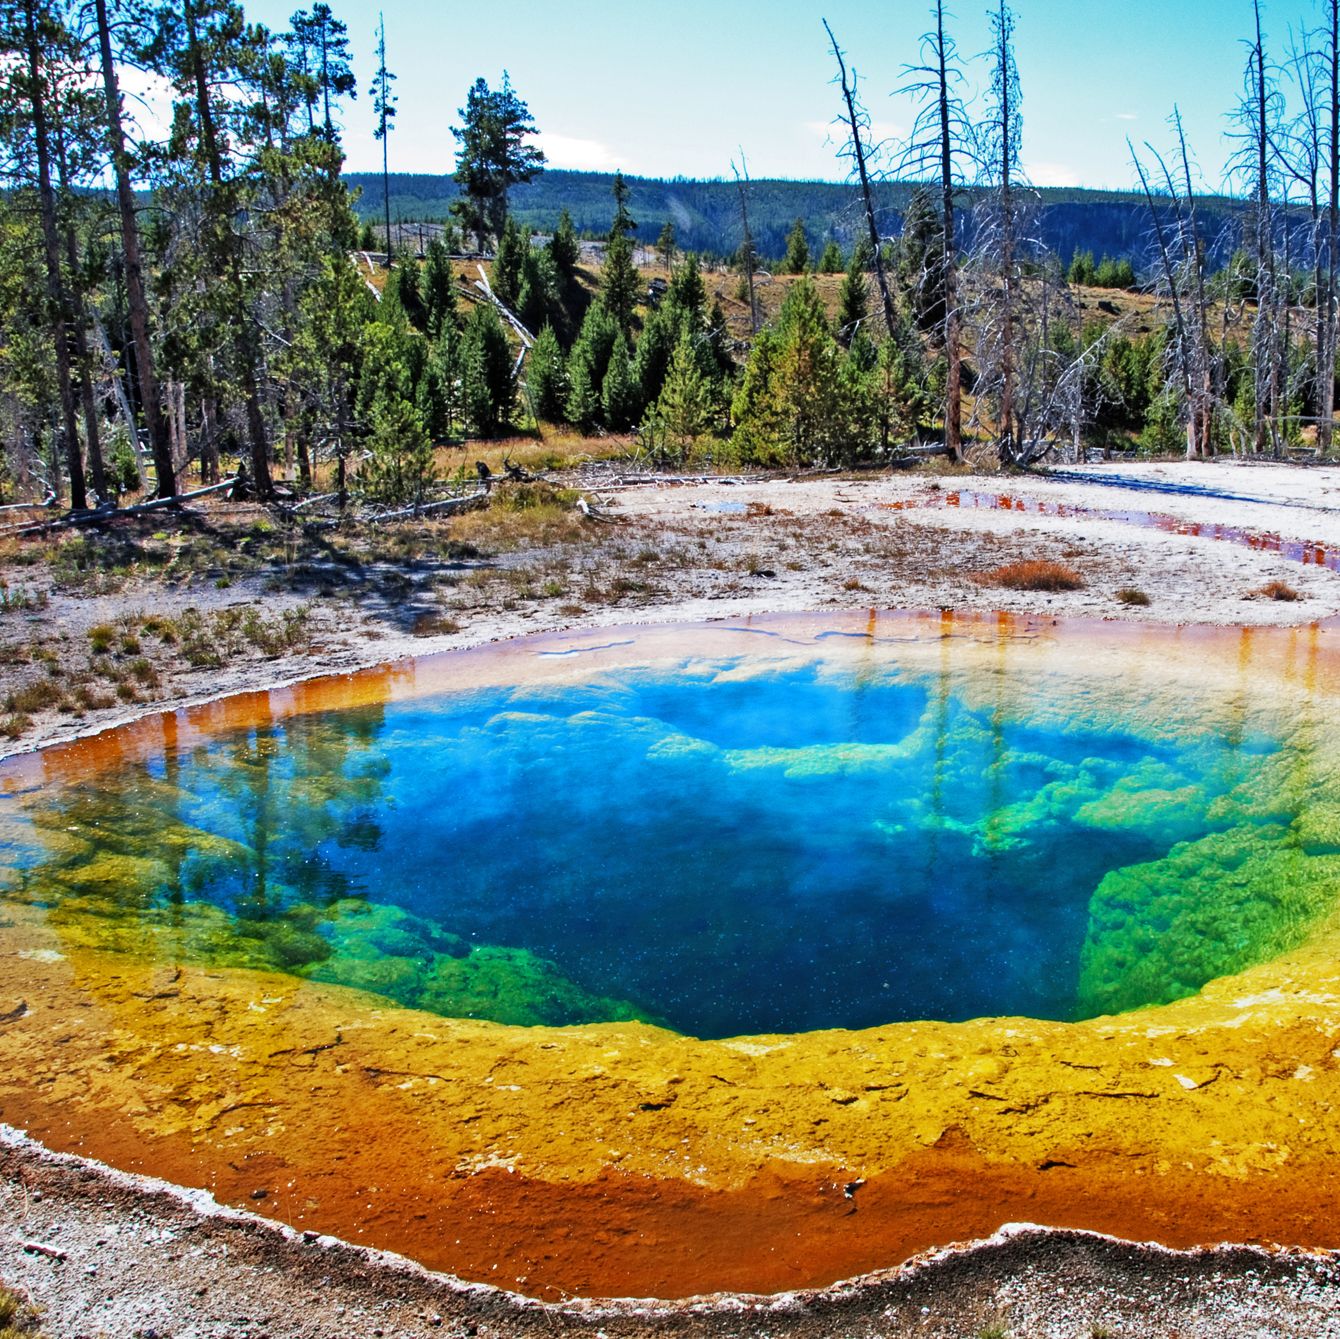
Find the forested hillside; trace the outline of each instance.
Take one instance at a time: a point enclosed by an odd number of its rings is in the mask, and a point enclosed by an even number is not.
[[[1130,259],[1139,271],[1149,265],[1154,249],[1147,203],[1138,194],[1046,188],[1035,193],[1036,236],[1047,248],[1067,260],[1077,251]],[[631,212],[639,224],[638,235],[649,244],[667,222],[673,223],[680,246],[704,253],[728,257],[741,241],[739,194],[734,181],[628,177]],[[749,184],[750,225],[756,250],[765,260],[784,256],[787,236],[797,216],[805,219],[810,237],[820,245],[832,238],[847,250],[864,225],[856,190],[847,183],[759,179]],[[552,170],[511,192],[511,210],[523,225],[542,231],[550,229],[565,208],[579,233],[601,237],[609,226],[611,175],[600,173]],[[391,217],[407,223],[447,218],[460,192],[453,175],[391,174]],[[1217,197],[1199,202],[1215,260],[1221,263],[1232,250],[1234,229],[1241,228],[1241,205]],[[873,193],[882,231],[898,237],[915,185],[881,182]],[[363,219],[377,223],[384,212],[381,176],[369,173],[348,173],[344,179],[358,195],[356,207]],[[960,202],[969,239],[972,234],[974,194],[969,191]]]

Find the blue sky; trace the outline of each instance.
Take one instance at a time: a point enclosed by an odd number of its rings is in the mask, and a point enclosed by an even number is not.
[[[392,170],[445,173],[453,168],[455,112],[476,75],[496,85],[505,67],[534,115],[551,165],[656,175],[729,176],[731,159],[744,149],[752,175],[840,179],[846,175],[829,139],[840,101],[821,17],[826,17],[861,75],[863,96],[880,132],[893,137],[907,130],[912,116],[907,102],[891,95],[915,61],[929,9],[917,0],[726,0],[683,0],[668,6],[514,0],[504,7],[365,0],[330,0],[350,29],[360,83],[359,99],[345,108],[346,148],[351,170],[380,168],[367,91],[378,11],[385,13],[389,67],[398,74],[399,111],[391,141]],[[1167,115],[1178,102],[1207,185],[1218,186],[1227,152],[1225,116],[1240,95],[1251,0],[1126,0],[1118,4],[1071,0],[1017,0],[1017,55],[1024,95],[1024,160],[1034,184],[1129,188],[1133,180],[1125,137],[1167,147]],[[951,27],[965,58],[988,46],[987,0],[954,0]],[[1290,28],[1317,21],[1317,0],[1266,1],[1267,41],[1282,55]],[[295,0],[246,0],[249,17],[283,28]]]

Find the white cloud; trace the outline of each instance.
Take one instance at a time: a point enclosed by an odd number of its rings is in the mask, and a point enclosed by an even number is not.
[[[1113,114],[1113,119],[1124,122],[1134,122],[1139,119],[1138,115],[1133,113],[1118,112]]]
[[[146,138],[161,138],[171,128],[174,93],[168,81],[156,75],[133,66],[120,65],[117,72],[127,117]]]
[[[1036,161],[1023,164],[1025,175],[1032,184],[1039,187],[1075,187],[1081,185],[1079,174],[1071,167],[1063,163]]]
[[[545,154],[550,167],[560,169],[606,172],[622,167],[627,170],[629,164],[618,157],[611,147],[600,141],[569,136],[549,131],[541,131],[534,138],[537,145]]]

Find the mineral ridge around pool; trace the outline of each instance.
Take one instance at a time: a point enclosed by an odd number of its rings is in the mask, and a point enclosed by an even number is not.
[[[1332,1106],[1340,1086],[1340,747],[1336,632],[1319,629],[1215,632],[932,616],[829,616],[534,639],[178,712],[5,765],[0,777],[0,1119],[61,1148],[197,1186],[297,1225],[401,1251],[435,1267],[542,1296],[762,1291],[826,1283],[1021,1219],[1183,1244],[1231,1239],[1335,1247]]]

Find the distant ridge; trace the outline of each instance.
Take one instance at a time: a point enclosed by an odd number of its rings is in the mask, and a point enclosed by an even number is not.
[[[1076,250],[1131,260],[1139,271],[1152,262],[1148,208],[1136,193],[1046,187],[1039,191],[1041,240],[1067,262]],[[740,244],[738,192],[734,181],[628,177],[631,212],[639,224],[638,237],[646,244],[653,243],[666,221],[673,221],[680,247],[724,256],[733,253]],[[785,251],[785,238],[797,217],[804,218],[815,255],[831,236],[848,250],[861,225],[855,188],[844,183],[767,179],[750,183],[750,223],[757,248],[765,258],[779,258]],[[612,219],[611,174],[553,170],[512,191],[512,209],[522,223],[541,230],[552,227],[562,209],[567,208],[579,233],[604,234]],[[391,174],[392,217],[404,221],[437,220],[446,215],[458,191],[449,174]],[[1240,216],[1240,205],[1228,199],[1212,198],[1200,202],[1202,224],[1220,260],[1233,248],[1232,239],[1219,239]],[[882,233],[895,236],[901,229],[901,216],[916,186],[886,182],[875,189]],[[377,173],[348,173],[345,180],[363,192],[357,207],[362,217],[374,223],[381,217],[382,181]],[[971,221],[971,194],[964,197],[964,211]]]

